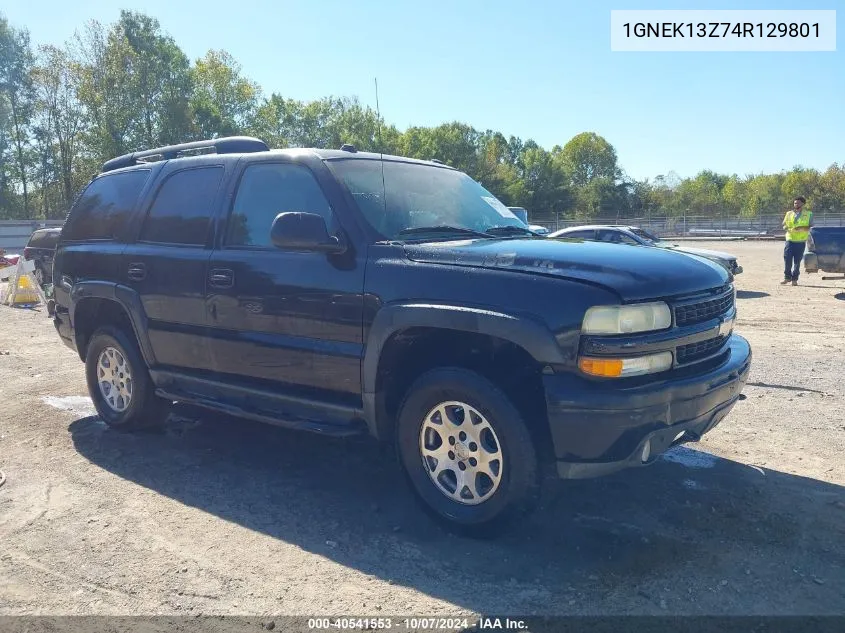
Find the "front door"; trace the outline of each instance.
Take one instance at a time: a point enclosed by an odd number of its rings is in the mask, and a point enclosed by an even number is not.
[[[207,282],[207,304],[215,369],[226,383],[271,389],[278,393],[304,396],[315,395],[351,404],[360,403],[364,261],[350,251],[342,255],[283,251],[271,245],[270,228],[277,214],[286,211],[316,212],[324,217],[331,233],[341,230],[336,215],[313,173],[303,164],[264,161],[247,163],[234,193],[220,242],[210,258]]]

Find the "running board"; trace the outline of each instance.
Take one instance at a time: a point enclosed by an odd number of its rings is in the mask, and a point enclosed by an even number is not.
[[[233,416],[267,423],[282,427],[341,437],[365,434],[368,429],[363,417],[363,410],[352,406],[275,393],[254,388],[238,386],[170,371],[151,370],[151,376],[156,387],[155,395],[169,400],[182,402]]]
[[[174,392],[170,392],[160,389],[156,389],[156,395],[167,400],[177,401],[235,417],[242,418],[290,429],[306,431],[334,437],[347,437],[366,434],[367,428],[362,419],[358,424],[338,425],[311,420],[303,419],[284,418],[245,410],[238,407]]]

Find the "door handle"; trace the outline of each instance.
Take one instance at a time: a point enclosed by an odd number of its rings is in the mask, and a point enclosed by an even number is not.
[[[219,288],[228,288],[233,286],[234,280],[234,271],[227,269],[213,269],[210,274],[209,281],[211,286]]]
[[[130,263],[128,270],[128,279],[135,281],[139,281],[143,280],[146,276],[146,266],[142,263]]]

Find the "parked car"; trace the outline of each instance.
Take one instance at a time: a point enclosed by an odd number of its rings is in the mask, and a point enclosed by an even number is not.
[[[696,440],[720,423],[739,399],[753,357],[747,340],[733,332],[736,293],[726,270],[712,263],[663,249],[629,249],[617,245],[555,241],[534,235],[496,198],[466,174],[441,164],[355,150],[291,149],[270,151],[259,139],[234,137],[154,149],[111,159],[82,192],[63,227],[54,262],[57,335],[84,360],[89,392],[102,420],[115,429],[135,429],[161,423],[172,401],[182,401],[245,418],[333,436],[367,434],[394,444],[412,489],[432,515],[457,531],[474,534],[505,526],[532,506],[549,470],[562,478],[592,477],[651,462],[673,445]]]
[[[54,254],[61,232],[61,228],[46,228],[36,230],[32,233],[26,246],[23,251],[23,256],[25,260],[33,262],[34,266],[33,274],[36,281],[42,288],[46,285],[52,284],[52,270]]]
[[[532,231],[540,235],[546,235],[549,233],[549,229],[541,225],[533,225],[529,223],[527,210],[522,207],[508,207],[508,209],[522,221]]]
[[[735,256],[728,253],[706,249],[695,248],[669,243],[638,227],[628,226],[598,225],[589,225],[566,228],[549,234],[549,238],[575,238],[593,241],[601,241],[631,245],[663,248],[707,258],[723,266],[733,275],[738,275],[743,271]]]
[[[807,243],[807,251],[804,257],[805,270],[809,273],[824,272],[845,275],[845,227],[813,227],[810,231]]]

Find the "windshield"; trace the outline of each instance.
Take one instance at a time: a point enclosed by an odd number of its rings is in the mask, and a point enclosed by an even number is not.
[[[330,167],[349,190],[368,223],[386,239],[424,239],[424,227],[432,227],[431,233],[449,233],[449,227],[484,233],[496,227],[518,227],[524,230],[525,226],[506,206],[480,184],[462,172],[428,165],[386,160],[357,159],[327,160]],[[468,233],[455,231],[451,237],[466,238]]]
[[[631,228],[631,232],[648,242],[655,244],[660,244],[664,242],[658,237],[642,229],[638,228]]]

